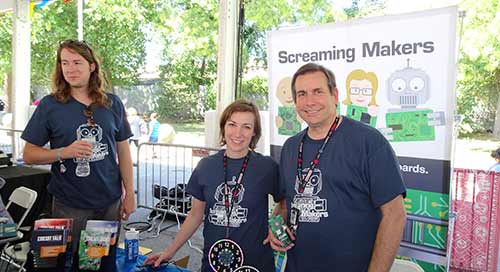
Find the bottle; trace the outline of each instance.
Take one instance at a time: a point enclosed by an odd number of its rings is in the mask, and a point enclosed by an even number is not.
[[[136,262],[138,255],[138,251],[139,247],[138,242],[138,238],[139,232],[137,231],[133,228],[129,229],[131,230],[126,231],[125,236],[125,245],[126,261],[129,262]]]

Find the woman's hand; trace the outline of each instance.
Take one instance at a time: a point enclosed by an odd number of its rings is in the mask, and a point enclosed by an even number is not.
[[[154,267],[159,267],[162,262],[171,260],[173,256],[174,255],[167,250],[165,250],[165,251],[148,256],[144,262],[144,265],[151,265]]]

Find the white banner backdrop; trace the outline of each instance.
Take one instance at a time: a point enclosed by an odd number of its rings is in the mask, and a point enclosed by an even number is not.
[[[290,81],[293,74],[299,67],[309,62],[314,62],[324,65],[333,71],[337,79],[337,83],[341,113],[345,115],[349,105],[347,101],[346,80],[351,73],[356,78],[363,78],[363,73],[373,73],[377,79],[379,86],[372,86],[375,100],[366,110],[373,116],[371,123],[389,136],[393,136],[392,146],[399,156],[445,160],[450,160],[451,148],[453,112],[455,103],[455,66],[456,6],[435,10],[399,15],[363,19],[355,21],[288,30],[280,30],[269,33],[268,38],[270,105],[271,139],[271,146],[281,146],[287,138],[306,126],[303,122],[292,120],[293,101],[291,100]],[[410,95],[406,104],[398,102],[405,99],[401,94],[410,88],[419,95],[415,104]],[[410,112],[424,114],[433,114],[425,120],[418,117],[423,115],[411,115]],[[355,101],[351,101],[349,109],[358,108]]]
[[[446,242],[449,201],[450,167],[453,123],[456,104],[455,86],[456,74],[456,36],[457,6],[406,14],[363,19],[349,22],[274,31],[268,34],[270,124],[271,130],[271,156],[278,158],[284,140],[306,127],[305,122],[297,118],[291,92],[291,78],[297,69],[308,62],[322,64],[334,72],[339,93],[339,106],[341,114],[366,123],[378,129],[387,137],[397,154],[404,179],[408,189],[405,205],[407,212],[413,216],[409,221],[402,241],[412,250],[399,253],[427,262],[444,265],[446,261]],[[426,271],[435,271],[430,266]]]

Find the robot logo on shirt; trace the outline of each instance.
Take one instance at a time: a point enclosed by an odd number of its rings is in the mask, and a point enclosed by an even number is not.
[[[236,185],[236,177],[233,176],[232,180],[227,182],[229,189],[229,203],[233,203],[233,196],[234,190],[238,190],[234,196],[234,203],[231,212],[229,223],[229,227],[239,227],[243,223],[247,221],[248,212],[248,208],[244,208],[239,205],[243,199],[245,191],[243,184]],[[225,184],[221,183],[216,189],[214,196],[216,202],[213,207],[209,209],[208,219],[210,223],[220,226],[227,226],[227,220],[226,209],[224,199],[224,192]]]
[[[78,127],[77,132],[77,140],[87,141],[92,144],[92,156],[89,158],[74,158],[74,162],[78,164],[75,171],[77,177],[85,177],[90,175],[90,162],[98,161],[103,160],[105,156],[109,154],[108,149],[108,145],[101,143],[103,134],[102,129],[98,124],[93,125],[83,124]]]
[[[296,194],[292,202],[292,206],[300,210],[299,222],[307,222],[314,223],[319,222],[322,217],[328,217],[327,199],[321,199],[318,195],[322,188],[322,175],[321,170],[316,168],[313,171],[312,175],[310,179],[307,183],[302,193],[299,193],[299,187],[300,181],[296,177],[295,186],[295,190]],[[302,170],[303,179],[307,174],[309,168],[307,168]]]

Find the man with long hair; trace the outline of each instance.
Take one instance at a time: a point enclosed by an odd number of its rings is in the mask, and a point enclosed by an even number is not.
[[[48,189],[53,196],[52,216],[56,218],[73,218],[73,236],[72,251],[76,252],[81,230],[85,228],[87,220],[126,220],[135,209],[135,198],[133,189],[132,164],[128,140],[132,135],[123,104],[117,96],[104,92],[103,81],[100,65],[92,49],[83,41],[67,40],[61,43],[57,51],[57,59],[52,81],[52,93],[41,100],[21,137],[26,141],[23,158],[27,164],[51,164],[52,177]],[[115,247],[112,247],[110,256],[103,258],[101,271],[115,271]],[[77,261],[73,261],[73,272],[78,265]],[[50,143],[50,149],[42,147],[48,142]]]

